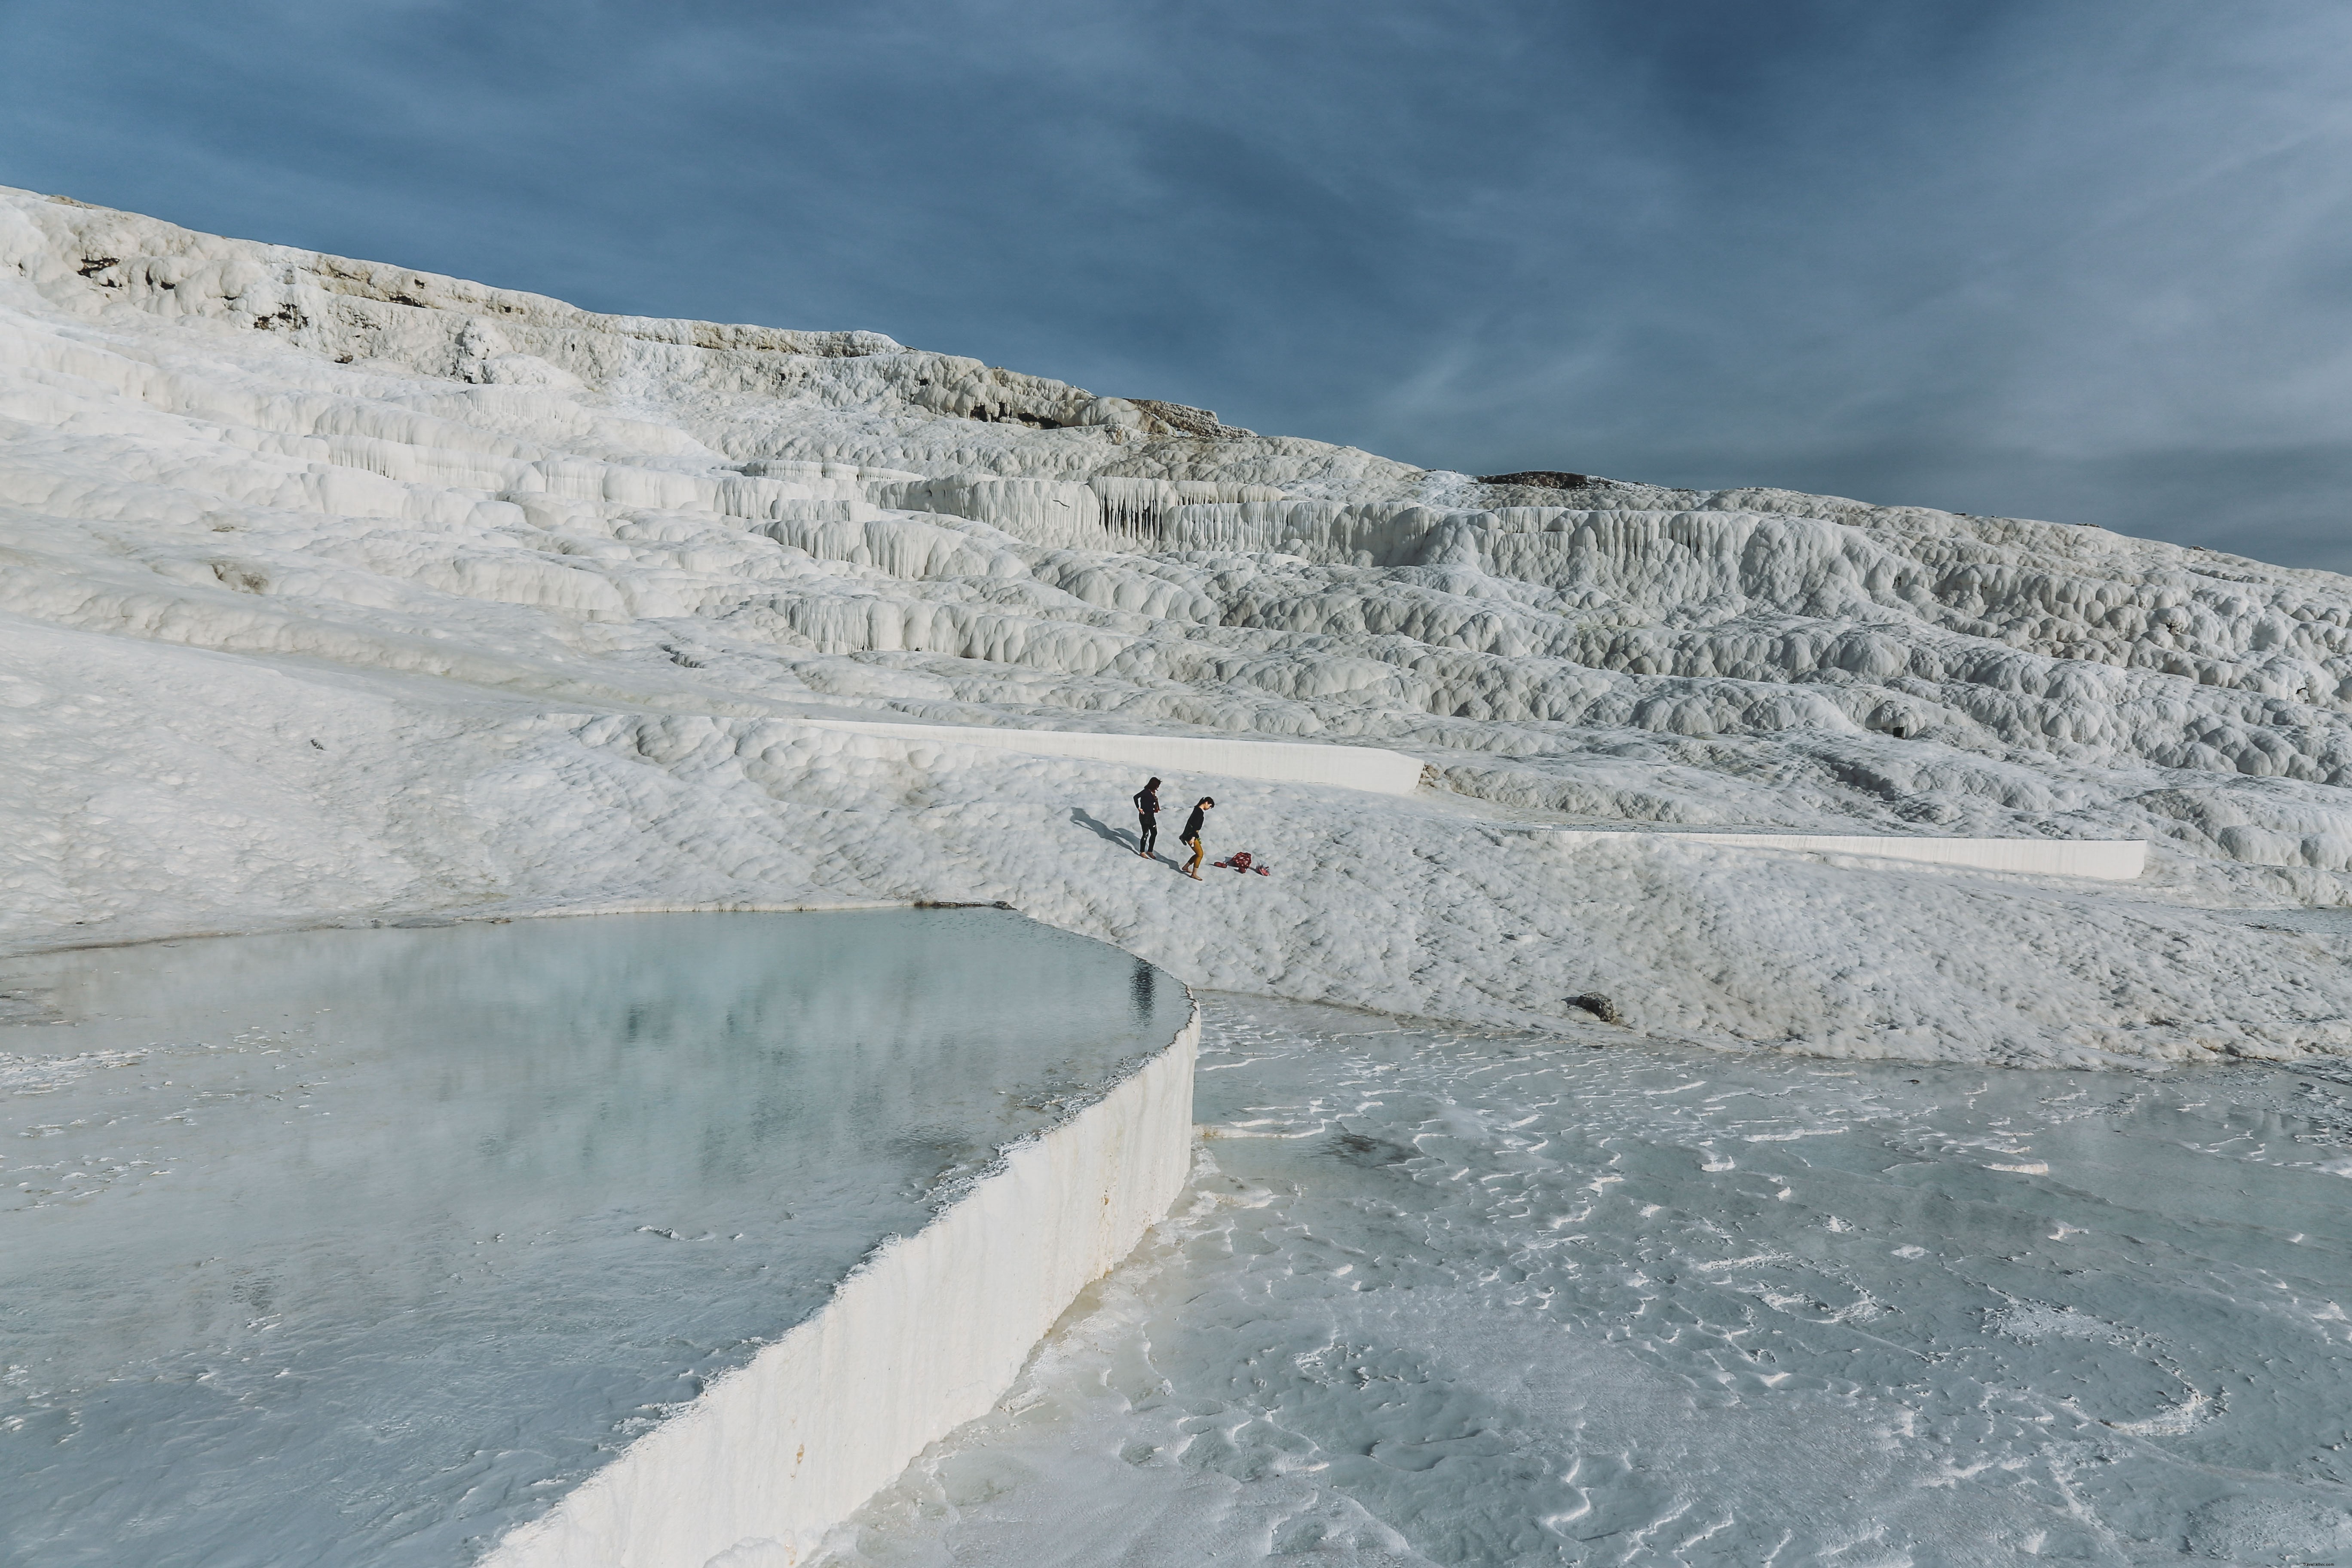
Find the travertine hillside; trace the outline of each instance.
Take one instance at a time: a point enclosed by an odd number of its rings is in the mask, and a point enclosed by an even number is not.
[[[543,297],[180,229],[158,221],[15,191],[0,198],[0,642],[15,786],[10,942],[539,904],[992,897],[1120,942],[1206,983],[1454,1017],[1554,1019],[1562,995],[1603,991],[1641,1027],[1835,1050],[2033,1059],[2337,1048],[2352,1038],[2352,992],[2323,939],[2256,932],[2196,907],[2344,902],[2352,864],[2352,582],[2083,529],[1756,490],[1699,494],[1557,473],[1492,482],[1227,426],[1202,410],[1096,394],[855,331],[803,331],[595,315]],[[1433,783],[1412,801],[1219,784],[1221,843],[1275,858],[1276,878],[1195,887],[1111,850],[1131,781],[1099,766],[882,743],[795,722],[849,712],[981,724],[1370,742],[1421,757]],[[2120,893],[1640,845],[1572,859],[1518,829],[1560,820],[2151,839],[2151,878]]]

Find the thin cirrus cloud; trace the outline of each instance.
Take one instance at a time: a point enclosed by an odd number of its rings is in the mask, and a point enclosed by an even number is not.
[[[1543,466],[1696,486],[1757,484],[2087,522],[2307,564],[2352,569],[2352,193],[2347,193],[2352,14],[2330,4],[1997,0],[1951,8],[1841,0],[1397,4],[959,0],[860,5],[398,0],[362,8],[247,0],[166,11],[112,0],[19,0],[0,13],[0,178],[212,229],[430,268],[629,312],[871,329],[1105,390],[1201,403],[1238,422],[1477,473]]]

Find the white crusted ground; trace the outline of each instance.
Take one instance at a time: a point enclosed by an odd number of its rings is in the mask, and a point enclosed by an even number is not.
[[[1482,1035],[1256,998],[1208,997],[1196,1108],[1207,1137],[1190,1192],[1150,1240],[1074,1309],[994,1412],[933,1447],[837,1532],[821,1568],[1164,1568],[1171,1563],[1340,1568],[1730,1568],[2345,1563],[2352,1561],[2352,1493],[2342,1463],[2352,1405],[2352,1261],[2343,1183],[2352,1164],[2352,1077],[2339,1062],[2106,1076],[1824,1062],[1643,1047],[1595,1052],[1604,1030]],[[783,1568],[785,1558],[746,1551],[718,1568]]]
[[[2053,1063],[2352,1049],[2352,987],[2326,937],[2253,930],[2206,909],[2345,902],[2352,882],[2352,582],[2087,530],[1753,490],[1706,495],[1556,476],[1497,486],[1307,441],[1255,437],[1192,409],[1109,397],[853,332],[805,332],[593,315],[541,297],[193,232],[27,193],[0,192],[0,946],[521,907],[864,899],[1004,900],[1220,988],[1497,1024],[1560,1018],[1565,996],[1601,992],[1640,1029],[1844,1053]],[[1214,790],[1213,847],[1256,850],[1276,874],[1191,883],[1120,848],[1134,778],[1113,767],[825,732],[799,718],[879,711],[947,722],[1365,741],[1423,757],[1438,784],[1412,798],[1171,778],[1171,796]],[[1684,847],[1546,847],[1517,826],[1568,819],[2154,839],[2150,877],[2123,890]]]

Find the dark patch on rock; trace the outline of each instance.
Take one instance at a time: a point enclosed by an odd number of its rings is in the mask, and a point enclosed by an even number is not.
[[[1133,405],[1172,432],[1205,439],[1231,439],[1250,437],[1255,435],[1254,431],[1223,424],[1213,411],[1159,400],[1128,399]]]
[[[1500,475],[1478,477],[1479,482],[1486,484],[1566,490],[1580,489],[1596,482],[1591,476],[1559,471],[1532,470]]]
[[[1375,1169],[1398,1165],[1414,1157],[1414,1151],[1391,1142],[1359,1133],[1343,1131],[1333,1136],[1321,1152],[1368,1169]]]
[[[1581,1010],[1604,1024],[1622,1025],[1623,1020],[1613,1002],[1606,995],[1595,993],[1587,993],[1566,998],[1566,1005],[1571,1008]]]

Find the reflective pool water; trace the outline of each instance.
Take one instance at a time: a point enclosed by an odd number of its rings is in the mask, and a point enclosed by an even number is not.
[[[995,910],[583,917],[410,931],[338,931],[80,951],[0,963],[0,1560],[48,1565],[461,1563],[547,1504],[674,1406],[818,1308],[840,1277],[887,1236],[911,1232],[1003,1145],[1060,1121],[1175,1035],[1190,1010],[1181,984],[1123,953]]]

